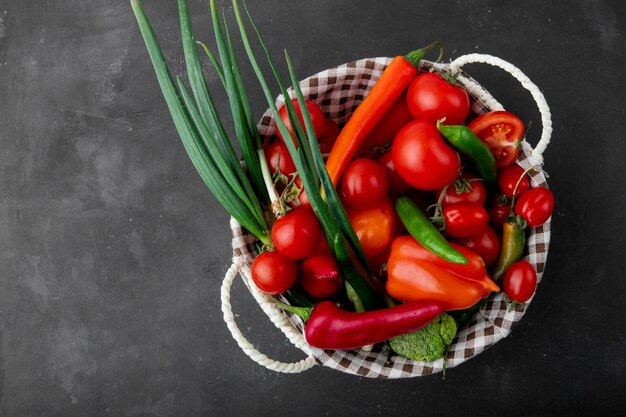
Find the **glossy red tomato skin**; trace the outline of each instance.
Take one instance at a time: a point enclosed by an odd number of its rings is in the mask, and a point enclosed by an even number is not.
[[[290,259],[297,260],[305,258],[309,256],[315,252],[319,246],[320,240],[323,236],[321,226],[315,214],[310,210],[298,207],[277,219],[272,227],[271,234],[273,244],[279,254]]]
[[[325,126],[325,117],[320,107],[315,103],[309,100],[305,100],[306,105],[310,115],[316,137],[319,138],[323,135]],[[293,129],[289,120],[288,114],[286,106],[283,105],[279,110],[279,116],[286,125],[293,139]],[[301,123],[306,132],[306,129],[300,108],[297,99],[293,99],[292,101]],[[284,138],[277,127],[276,131],[280,139],[284,141]]]
[[[515,203],[515,213],[521,216],[527,223],[530,227],[536,227],[545,223],[550,217],[554,209],[554,194],[549,190],[542,187],[535,187],[521,194]]]
[[[276,252],[263,252],[254,259],[251,270],[251,275],[254,282],[259,289],[267,294],[276,295],[288,290],[296,281],[298,271],[298,267],[296,262],[283,256]]]
[[[397,171],[393,163],[392,154],[391,152],[387,152],[375,160],[379,164],[384,168],[388,176],[389,180],[389,194],[394,196],[406,194],[411,188],[411,185],[407,183]]]
[[[511,213],[511,203],[504,203],[496,202],[492,208],[488,211],[489,219],[489,223],[494,227],[498,228],[502,228],[503,225],[506,219]]]
[[[444,208],[453,204],[464,202],[478,204],[482,206],[485,204],[487,193],[482,181],[470,174],[462,174],[460,177],[449,185],[446,190],[446,194],[441,202],[442,208]],[[460,180],[466,180],[470,183],[471,189],[457,194],[456,186],[456,182]],[[443,189],[437,191],[436,198],[438,202]]]
[[[490,265],[497,259],[500,251],[500,238],[493,228],[487,225],[483,231],[483,232],[474,237],[458,239],[455,239],[454,242],[471,250],[476,253],[482,258],[485,265]]]
[[[323,155],[330,153],[335,142],[341,131],[341,129],[337,123],[330,119],[326,118],[325,121],[325,125],[322,136],[318,138],[318,143],[320,151]]]
[[[373,160],[364,158],[359,158],[350,162],[343,175],[340,183],[342,192],[346,202],[353,207],[358,208],[367,208],[375,205],[386,196],[389,186],[389,178],[384,168]]]
[[[488,145],[496,160],[496,168],[501,169],[514,163],[517,158],[519,152],[518,145],[524,134],[524,124],[518,117],[511,113],[504,111],[493,111],[479,116],[467,125],[479,138]]]
[[[404,126],[397,134],[392,149],[392,159],[397,171],[407,183],[420,190],[438,190],[451,182],[459,176],[460,166],[459,157],[455,150],[447,145],[434,124],[425,120],[416,120]]]
[[[300,266],[300,272],[298,276],[297,281],[307,294],[317,299],[324,299],[334,296],[342,287],[342,280],[338,263],[332,256],[323,255],[309,257],[303,260]]]
[[[482,233],[487,225],[489,218],[487,213],[483,206],[473,203],[458,203],[449,206],[443,209],[443,214],[446,226],[444,231],[451,236],[459,238],[467,238],[476,236]]]
[[[296,168],[286,145],[281,141],[277,141],[268,145],[265,150],[265,153],[269,168],[272,175],[276,172],[277,166],[282,174],[289,175],[296,172]]]
[[[499,188],[504,195],[509,198],[512,198],[517,183],[520,182],[517,186],[516,195],[519,195],[530,189],[530,181],[528,175],[525,173],[523,168],[518,165],[514,164],[506,167],[499,171],[497,180]]]
[[[467,93],[463,88],[451,84],[445,80],[438,74],[434,72],[428,72],[419,75],[412,81],[408,88],[407,95],[407,103],[410,112],[415,119],[425,119],[435,123],[445,117],[446,124],[455,125],[462,124],[468,116],[470,107],[469,97]]]
[[[508,297],[515,302],[524,303],[532,297],[536,289],[537,281],[537,274],[531,264],[524,260],[521,260],[511,265],[507,270],[503,278],[503,290]]]

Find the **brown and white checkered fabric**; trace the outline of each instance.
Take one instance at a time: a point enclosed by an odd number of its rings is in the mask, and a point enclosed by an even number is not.
[[[323,71],[300,82],[304,96],[320,105],[325,114],[339,124],[344,124],[351,114],[375,83],[391,60],[390,58],[362,59]],[[491,296],[468,325],[459,330],[446,359],[446,368],[452,368],[481,353],[506,336],[526,312],[519,306],[511,312],[502,292]],[[443,359],[432,362],[415,361],[398,356],[389,357],[377,345],[371,353],[361,350],[345,351],[328,351],[311,348],[319,364],[344,372],[372,378],[400,378],[426,375],[442,371]],[[542,226],[530,230],[525,257],[537,272],[539,282],[545,268],[550,238],[550,220]],[[234,256],[243,256],[249,264],[252,259],[254,237],[232,221]],[[262,137],[269,140],[276,130],[270,110],[263,115],[258,127]],[[491,110],[470,91],[472,113],[480,114]],[[527,144],[519,155],[518,164],[525,168],[537,164],[531,157]],[[547,187],[545,175],[540,167],[538,172],[530,171],[532,185]],[[291,322],[301,331],[303,327],[299,317],[290,317]],[[421,71],[426,71],[434,65],[425,60],[421,65]],[[282,96],[276,100],[278,107],[284,102]]]

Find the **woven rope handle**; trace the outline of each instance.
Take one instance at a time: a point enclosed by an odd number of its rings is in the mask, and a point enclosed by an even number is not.
[[[230,300],[230,293],[234,279],[243,267],[244,263],[243,258],[235,257],[231,266],[225,276],[221,288],[221,298],[223,317],[232,336],[243,351],[247,355],[254,361],[270,370],[286,373],[300,373],[316,365],[315,359],[310,352],[307,352],[304,344],[302,335],[297,332],[287,321],[285,317],[276,307],[269,304],[267,300],[261,301],[262,296],[259,291],[254,285],[250,286],[250,290],[268,316],[276,326],[281,329],[292,343],[308,355],[307,358],[295,363],[285,363],[271,359],[256,349],[245,337],[236,324]]]
[[[532,155],[539,163],[543,163],[543,153],[550,142],[553,128],[552,127],[551,113],[546,100],[543,94],[539,89],[521,70],[510,63],[497,57],[486,54],[468,54],[459,57],[450,63],[450,69],[454,72],[458,72],[463,65],[473,63],[483,63],[498,67],[506,71],[519,81],[525,89],[531,93],[539,109],[543,128],[540,140],[534,148],[530,148]],[[491,98],[484,97],[480,97],[494,110],[503,108],[498,102]]]

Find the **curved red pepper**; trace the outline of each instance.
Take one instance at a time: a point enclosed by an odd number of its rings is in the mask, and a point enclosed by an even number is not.
[[[315,306],[305,326],[305,336],[309,345],[322,349],[348,350],[385,341],[390,338],[403,334],[418,330],[429,323],[444,311],[443,307],[440,303],[429,301],[418,301],[402,304],[395,307],[356,313],[342,310],[330,301],[322,301]]]
[[[490,293],[499,291],[499,287],[488,277],[484,264],[478,255],[468,249],[455,245],[455,249],[459,250],[468,260],[468,264],[457,264],[449,262],[431,253],[410,236],[399,236],[392,244],[391,253],[387,266],[388,277],[386,288],[390,296],[401,301],[430,300],[437,301],[443,304],[446,310],[468,309]]]

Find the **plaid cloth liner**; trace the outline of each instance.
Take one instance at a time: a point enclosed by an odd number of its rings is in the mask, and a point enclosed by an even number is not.
[[[341,125],[345,123],[355,108],[359,105],[390,62],[392,58],[375,58],[356,61],[323,71],[300,82],[304,96],[320,105],[325,115]],[[508,335],[517,322],[521,319],[525,312],[520,305],[510,312],[504,296],[502,292],[491,296],[472,320],[458,332],[446,358],[446,368],[452,368],[477,355]],[[388,357],[378,344],[371,353],[362,350],[342,351],[310,349],[319,364],[344,372],[372,378],[404,378],[432,374],[442,370],[444,358],[431,362],[415,361],[399,356]],[[542,226],[531,229],[524,258],[537,270],[538,281],[541,281],[547,257],[550,238],[550,220]],[[244,257],[249,267],[253,258],[253,243],[256,238],[232,220],[231,225],[233,236],[232,244],[234,257]],[[477,115],[491,110],[477,97],[488,93],[464,72],[458,81],[468,89],[471,101],[471,112]],[[263,115],[258,127],[261,136],[267,141],[274,135],[275,127],[270,109]],[[530,156],[529,145],[524,144],[517,162],[524,168],[537,164]],[[542,169],[529,172],[532,186],[548,187]],[[428,71],[431,67],[446,68],[446,64],[434,64],[424,60],[420,65],[420,71]],[[304,324],[297,316],[288,315],[290,322],[302,333]],[[279,106],[285,101],[280,95],[275,102]],[[244,268],[242,274],[249,274],[249,268]],[[480,94],[472,89],[481,88]]]

